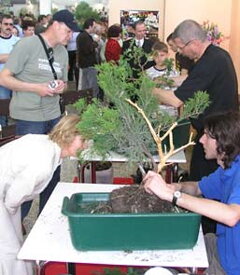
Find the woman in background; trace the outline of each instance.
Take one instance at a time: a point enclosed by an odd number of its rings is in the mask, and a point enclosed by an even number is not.
[[[121,39],[122,29],[120,26],[116,25],[113,25],[109,27],[108,32],[108,40],[106,44],[105,51],[105,55],[107,63],[108,62],[112,61],[113,62],[118,63],[122,50],[119,41]]]

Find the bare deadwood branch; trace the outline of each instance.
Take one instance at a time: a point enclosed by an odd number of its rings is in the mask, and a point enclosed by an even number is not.
[[[125,99],[129,104],[136,108],[141,115],[142,115],[148,126],[155,142],[157,145],[157,149],[159,156],[159,163],[157,167],[157,170],[159,174],[167,164],[168,166],[167,161],[171,156],[184,149],[188,147],[188,146],[195,145],[195,142],[192,141],[193,134],[191,133],[187,144],[184,145],[175,150],[173,140],[173,131],[178,124],[177,122],[174,122],[171,126],[161,138],[159,135],[160,133],[158,128],[157,134],[155,131],[150,121],[147,117],[143,110],[135,103],[133,102],[129,99]],[[163,142],[168,136],[169,138],[169,142],[170,148],[168,152],[164,152],[163,147]]]
[[[141,115],[142,115],[148,126],[155,142],[157,146],[157,150],[160,160],[163,159],[164,155],[163,151],[161,138],[157,135],[153,127],[152,126],[151,122],[149,120],[146,116],[143,110],[136,104],[129,99],[125,99],[129,104],[136,108]]]
[[[171,126],[161,138],[160,136],[162,142],[166,137],[167,135],[168,137],[169,133],[173,131],[173,129],[179,124],[176,122],[174,122]]]
[[[129,99],[125,99],[129,104],[136,108],[141,115],[142,115],[146,122],[154,139],[156,143],[159,142],[159,138],[155,132],[155,131],[152,126],[150,121],[149,120],[146,116],[143,110],[136,104]]]

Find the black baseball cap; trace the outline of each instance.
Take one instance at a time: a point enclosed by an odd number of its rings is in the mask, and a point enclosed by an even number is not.
[[[69,10],[65,9],[63,10],[61,10],[55,13],[52,18],[54,22],[55,21],[62,22],[66,24],[72,31],[77,32],[79,31],[79,28],[75,20],[73,15]]]

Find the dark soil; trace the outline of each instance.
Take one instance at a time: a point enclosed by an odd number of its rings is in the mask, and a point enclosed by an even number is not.
[[[130,185],[132,186],[127,186],[116,189],[111,192],[109,200],[106,204],[102,202],[96,206],[96,204],[94,208],[90,213],[153,213],[176,212],[174,208],[170,202],[164,201],[160,199],[155,195],[152,195],[146,192],[142,186],[136,185]]]
[[[156,195],[152,195],[146,192],[142,186],[128,186],[113,190],[110,195],[110,200],[113,213],[155,213],[170,212],[173,208],[171,203],[159,199]]]

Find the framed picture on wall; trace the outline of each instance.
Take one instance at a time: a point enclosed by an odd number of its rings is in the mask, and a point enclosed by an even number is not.
[[[158,37],[159,33],[159,22],[160,12],[155,10],[154,11],[150,10],[121,10],[120,13],[120,20],[123,31],[125,38],[126,39],[131,37],[134,36],[133,31],[133,27],[132,27],[134,23],[140,20],[144,22],[146,24],[147,30],[147,36],[150,37]]]

